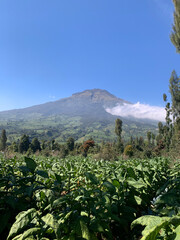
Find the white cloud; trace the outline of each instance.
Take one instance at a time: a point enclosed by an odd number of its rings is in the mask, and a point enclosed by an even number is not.
[[[50,100],[51,99],[55,99],[56,97],[52,95],[49,95]]]
[[[135,104],[128,104],[118,105],[112,108],[106,108],[106,111],[111,114],[114,115],[124,117],[132,117],[140,119],[148,119],[160,121],[165,121],[165,119],[166,113],[164,107],[152,106],[146,104],[142,104],[138,102]]]

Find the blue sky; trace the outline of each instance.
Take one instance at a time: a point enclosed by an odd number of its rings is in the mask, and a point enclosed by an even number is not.
[[[17,108],[21,108],[70,96],[74,93],[88,89],[97,88],[105,89],[119,97],[134,103],[139,101],[144,104],[163,106],[162,94],[168,92],[168,84],[171,73],[174,68],[180,75],[180,57],[171,43],[169,37],[173,21],[173,4],[170,0],[57,0],[0,0],[0,111]]]

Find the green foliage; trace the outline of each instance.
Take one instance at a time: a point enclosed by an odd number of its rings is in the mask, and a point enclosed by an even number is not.
[[[67,143],[67,147],[69,151],[73,151],[74,149],[74,138],[70,137],[69,139],[68,137]]]
[[[20,153],[26,152],[29,148],[30,145],[29,136],[24,134],[21,138],[19,144],[18,148]]]
[[[180,216],[171,217],[167,217],[149,216],[148,215],[139,218],[133,222],[131,226],[133,227],[139,224],[146,227],[142,233],[143,237],[140,239],[145,240],[151,240],[162,239],[161,237],[163,237],[163,239],[177,239],[178,240],[179,236],[180,218]]]
[[[122,120],[120,119],[116,119],[115,126],[115,132],[119,139],[120,137],[121,139],[122,127]]]
[[[0,150],[4,151],[6,148],[6,143],[7,141],[6,132],[4,128],[1,133],[0,142]]]
[[[41,148],[40,143],[38,139],[39,138],[33,138],[33,139],[30,146],[34,154],[36,151],[41,151]]]
[[[173,2],[175,6],[174,19],[174,23],[171,35],[171,40],[175,47],[176,47],[176,50],[179,54],[180,52],[180,4],[179,0],[173,0]]]
[[[124,155],[130,157],[134,156],[133,155],[134,149],[133,151],[133,146],[131,145],[127,145],[124,150]]]
[[[170,89],[172,104],[172,111],[173,119],[176,120],[178,118],[180,118],[180,79],[177,75],[175,71],[173,71],[171,75],[169,88]]]
[[[153,211],[156,216],[149,215],[141,217],[137,219],[131,224],[132,228],[136,227],[136,225],[141,225],[146,227],[142,232],[143,238],[141,239],[145,240],[166,239],[174,239],[179,240],[180,220],[180,174],[179,170],[180,164],[178,161],[171,170],[170,169],[168,174],[169,178],[158,190],[156,194],[157,196],[152,203],[153,205]]]
[[[168,160],[159,158],[145,160],[131,159],[112,161],[94,160],[90,158],[76,157],[69,157],[62,159],[56,157],[52,158],[47,158],[39,157],[35,159],[24,157],[26,158],[12,159],[6,160],[1,157],[0,164],[0,189],[1,193],[0,206],[0,235],[4,236],[3,240],[8,236],[8,240],[23,239],[96,239],[113,239],[119,235],[124,239],[130,239],[131,234],[129,227],[133,220],[142,215],[148,212],[153,199],[156,195],[157,191],[168,181]]]

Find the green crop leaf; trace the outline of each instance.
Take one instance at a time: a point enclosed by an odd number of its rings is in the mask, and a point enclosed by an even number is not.
[[[53,229],[54,229],[55,233],[57,238],[60,239],[60,228],[59,228],[60,226],[57,220],[52,214],[48,213],[46,216],[42,217],[42,220],[49,226]]]
[[[32,239],[30,238],[28,237],[33,237],[33,236],[40,233],[41,232],[41,228],[34,227],[36,228],[31,228],[27,230],[23,233],[19,239],[20,240],[24,240],[28,238],[28,239]],[[33,239],[35,238],[31,238]]]
[[[113,193],[117,191],[116,190],[113,184],[107,181],[103,183],[103,187],[104,185],[109,191],[109,192]]]
[[[133,221],[131,225],[131,228],[133,228],[137,225],[147,226],[146,227],[144,231],[146,231],[146,229],[148,230],[161,223],[162,222],[162,218],[157,216],[147,215],[145,216],[143,216]]]
[[[117,181],[116,179],[112,181],[112,183],[115,187],[119,188],[121,185],[118,180]]]
[[[166,226],[164,225],[167,225],[167,221],[164,221],[154,227],[150,229],[147,231],[146,232],[146,233],[141,240],[153,240],[157,239],[157,236],[162,228]]]
[[[179,240],[180,232],[180,225],[175,229],[176,237],[174,240]]]
[[[134,196],[135,199],[137,204],[140,205],[141,205],[142,201],[143,200],[139,197],[138,196]]]
[[[18,235],[11,240],[19,240],[22,235],[23,234],[20,234]]]
[[[36,162],[32,159],[30,158],[25,157],[26,166],[33,174],[37,166]]]
[[[61,183],[62,180],[60,175],[59,175],[55,173],[55,176],[58,183]]]
[[[94,184],[98,184],[99,182],[94,174],[87,172],[85,174],[86,178],[92,182]]]
[[[178,217],[173,217],[171,218],[167,217],[149,216],[144,216],[135,220],[132,224],[132,229],[135,225],[139,224],[143,226],[146,226],[142,234],[143,235],[142,240],[155,240],[159,234],[161,229],[166,228],[166,226],[168,226],[172,224],[175,225],[179,225],[180,223],[180,218]],[[178,233],[179,229],[175,228],[177,229],[177,233],[176,234]],[[177,237],[176,239],[178,239]]]
[[[35,172],[37,173],[37,174],[42,177],[47,178],[48,178],[48,173],[47,172],[42,170],[39,170]]]
[[[90,233],[86,224],[84,221],[80,220],[80,224],[82,235],[83,238],[87,240],[91,240],[91,238]]]
[[[22,212],[17,215],[15,223],[13,224],[10,230],[7,240],[15,236],[23,230],[32,220],[37,214],[36,210],[35,208],[31,208],[31,209]]]
[[[145,182],[141,179],[137,180],[139,181],[132,180],[134,179],[130,180],[128,178],[127,182],[132,186],[139,189],[147,186]]]
[[[135,179],[136,177],[136,175],[132,167],[128,167],[127,170],[127,174],[128,172],[129,177],[131,177]]]

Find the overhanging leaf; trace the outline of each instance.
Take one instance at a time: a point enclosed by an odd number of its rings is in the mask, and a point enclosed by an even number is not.
[[[10,230],[7,240],[15,236],[23,230],[32,220],[37,214],[36,209],[34,208],[32,208],[28,210],[20,213],[20,214],[17,215],[15,223],[13,224]]]
[[[37,166],[36,162],[32,159],[27,157],[25,157],[25,160],[27,168],[28,168],[33,174]]]

